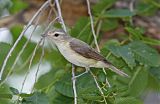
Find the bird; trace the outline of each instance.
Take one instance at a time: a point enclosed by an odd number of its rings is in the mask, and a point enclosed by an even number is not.
[[[112,71],[124,77],[129,77],[128,74],[124,73],[124,72],[117,68],[112,64],[108,61],[107,61],[105,57],[103,56],[97,51],[95,49],[91,47],[86,43],[81,40],[78,39],[71,36],[62,29],[58,29],[54,30],[50,30],[45,34],[45,38],[46,37],[53,41],[60,52],[64,57],[67,60],[71,63],[75,65],[81,67],[83,67],[87,70],[82,74],[75,76],[78,77],[88,72],[90,68],[94,67],[95,68],[108,68]]]

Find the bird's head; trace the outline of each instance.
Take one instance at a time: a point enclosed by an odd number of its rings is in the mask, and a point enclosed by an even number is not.
[[[48,38],[52,40],[56,43],[63,42],[67,41],[70,37],[64,30],[60,29],[52,31],[48,31],[48,33],[46,35]]]

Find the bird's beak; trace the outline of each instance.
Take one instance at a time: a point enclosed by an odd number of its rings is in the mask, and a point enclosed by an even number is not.
[[[43,34],[40,36],[44,37],[47,37],[47,34]]]

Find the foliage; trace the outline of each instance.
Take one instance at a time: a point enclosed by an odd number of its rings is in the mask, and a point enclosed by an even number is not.
[[[107,100],[108,104],[143,104],[143,99],[141,99],[143,92],[149,89],[160,91],[160,82],[160,53],[153,47],[160,44],[160,40],[156,40],[151,38],[146,37],[143,30],[139,27],[132,26],[130,23],[130,19],[136,15],[140,16],[147,15],[153,15],[159,7],[158,2],[156,5],[157,0],[141,0],[136,7],[134,12],[132,12],[128,9],[116,9],[112,7],[116,2],[116,0],[101,0],[92,7],[93,12],[94,16],[94,22],[96,33],[99,24],[100,26],[100,31],[97,35],[98,41],[100,42],[104,33],[115,29],[120,26],[119,19],[125,23],[124,26],[126,32],[125,36],[122,41],[111,39],[107,41],[102,45],[101,52],[106,58],[110,62],[118,68],[121,69],[128,74],[131,78],[125,78],[118,75],[108,70],[107,71],[107,77],[109,81],[112,86],[111,88],[105,85],[105,77],[106,77],[101,69],[97,69],[95,68],[91,69],[97,77],[99,83],[104,93]],[[29,94],[25,93],[21,93],[16,89],[6,84],[0,87],[0,104],[9,104],[13,103],[12,97],[16,96],[20,96],[22,99],[19,104],[73,104],[73,94],[71,76],[71,64],[66,61],[63,57],[56,49],[51,49],[45,48],[45,53],[44,60],[51,64],[51,70],[45,74],[40,76],[40,77],[34,86],[35,92]],[[96,87],[95,83],[92,76],[89,73],[77,79],[77,84],[78,100],[79,104],[104,104],[103,99],[100,93]],[[89,44],[93,45],[94,42],[92,33],[90,27],[90,22],[89,17],[81,17],[77,22],[69,31],[72,36],[81,39]],[[13,53],[6,70],[3,79],[4,79],[16,57],[19,52],[24,44],[28,40],[24,36]],[[15,13],[27,7],[27,4],[23,3],[19,0],[12,0],[13,6],[9,8],[11,13]],[[31,54],[36,44],[31,41],[28,46],[24,51],[21,57],[21,63],[25,63],[28,58]],[[5,43],[0,43],[0,68],[4,59],[11,46]],[[23,28],[15,26],[11,30],[14,40],[15,41]],[[20,63],[16,67],[16,73],[26,72],[27,68],[27,65],[22,66]],[[37,64],[40,56],[41,50],[38,51],[34,60],[33,66]],[[79,74],[83,72],[83,68],[76,67],[77,73],[75,74]],[[3,8],[8,8],[4,1]],[[16,6],[20,4],[22,6]],[[0,6],[0,12],[2,9]]]

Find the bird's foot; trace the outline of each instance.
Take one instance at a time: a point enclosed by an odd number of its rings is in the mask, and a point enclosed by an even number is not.
[[[86,70],[86,71],[76,76],[72,77],[72,80],[74,80],[79,77],[80,77],[85,74],[88,73],[89,70]]]

